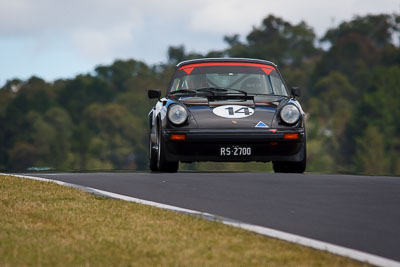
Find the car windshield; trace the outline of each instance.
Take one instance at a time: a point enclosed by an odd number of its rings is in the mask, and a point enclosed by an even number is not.
[[[244,92],[248,94],[254,94],[281,95],[288,96],[287,90],[279,75],[274,67],[267,65],[253,64],[257,66],[242,66],[237,64],[225,65],[215,63],[215,65],[209,64],[194,64],[181,67],[175,74],[169,92],[172,93],[176,92],[188,93],[188,91],[202,90],[207,89],[215,90],[219,93],[237,93]],[[225,90],[217,90],[219,89],[227,89]]]

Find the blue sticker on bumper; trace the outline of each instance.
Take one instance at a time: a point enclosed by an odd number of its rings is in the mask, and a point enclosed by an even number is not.
[[[269,126],[268,125],[261,121],[259,121],[255,127],[260,128],[269,128]]]

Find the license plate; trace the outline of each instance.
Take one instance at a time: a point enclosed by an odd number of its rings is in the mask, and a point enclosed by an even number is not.
[[[251,156],[252,152],[251,147],[241,146],[236,145],[233,145],[229,146],[221,146],[219,150],[219,155],[222,156]]]

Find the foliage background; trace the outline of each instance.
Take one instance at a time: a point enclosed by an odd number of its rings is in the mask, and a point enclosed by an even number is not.
[[[382,14],[356,17],[328,30],[321,39],[317,38],[313,29],[304,22],[294,25],[281,18],[269,15],[245,37],[234,35],[223,37],[228,47],[221,51],[211,51],[206,54],[189,52],[182,46],[172,46],[168,48],[168,62],[151,66],[136,60],[116,60],[112,65],[96,67],[93,73],[79,75],[73,78],[48,82],[36,76],[26,80],[9,80],[0,90],[0,171],[21,171],[33,167],[49,167],[58,170],[147,170],[147,114],[154,102],[147,99],[147,89],[161,88],[165,92],[176,63],[187,59],[207,57],[244,57],[266,59],[277,63],[288,85],[302,87],[303,95],[300,100],[307,114],[308,162],[307,170],[313,172],[336,172],[393,175],[400,175],[400,109],[398,105],[400,97],[400,16],[396,14]],[[197,170],[271,170],[270,165],[259,163],[197,163],[181,165],[183,169]]]

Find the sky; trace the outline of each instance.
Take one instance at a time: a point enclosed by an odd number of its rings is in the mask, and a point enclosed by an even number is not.
[[[259,26],[263,18],[271,14],[278,16],[291,23],[296,24],[303,20],[321,37],[327,29],[359,15],[400,12],[400,0],[300,0],[205,0],[199,1],[181,0],[19,0],[0,0],[0,86],[12,78],[26,79],[34,75],[50,81],[61,78],[72,78],[78,74],[89,73],[98,65],[110,64],[117,59],[130,59],[141,60],[149,64],[155,64],[167,61],[167,50],[169,46],[184,45],[187,51],[204,53],[208,51],[227,48],[222,38],[226,35],[239,34],[244,38],[254,26]]]

